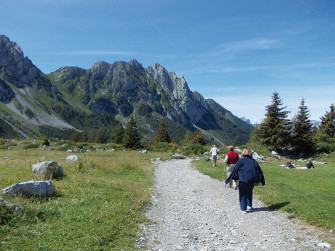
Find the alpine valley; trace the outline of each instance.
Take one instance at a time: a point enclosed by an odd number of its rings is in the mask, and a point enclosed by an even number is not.
[[[131,116],[135,118],[143,142],[153,140],[161,121],[164,120],[171,138],[182,140],[188,130],[193,131],[200,129],[206,141],[218,144],[232,144],[237,138],[241,144],[246,143],[253,129],[252,126],[240,119],[211,99],[206,99],[200,94],[190,90],[186,81],[183,76],[177,77],[175,73],[169,72],[158,63],[145,68],[138,61],[108,63],[104,62],[97,62],[89,70],[76,67],[63,67],[49,74],[43,74],[24,54],[18,45],[2,34],[0,40],[0,136],[4,138],[40,138],[44,136],[68,139],[75,129],[79,132],[85,131],[92,137],[100,127],[108,136],[114,126],[120,124],[125,127]]]

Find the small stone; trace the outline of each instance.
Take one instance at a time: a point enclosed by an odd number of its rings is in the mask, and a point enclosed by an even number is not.
[[[327,249],[331,248],[331,245],[325,242],[323,243],[319,243],[318,246],[322,248],[329,248]]]

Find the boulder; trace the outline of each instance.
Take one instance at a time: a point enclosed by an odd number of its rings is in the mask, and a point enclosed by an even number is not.
[[[51,181],[37,181],[31,180],[31,181],[20,183],[15,184],[2,190],[2,194],[9,194],[13,196],[24,195],[28,195],[39,196],[44,197],[52,195],[54,192],[54,188]]]
[[[69,161],[74,162],[79,160],[79,157],[76,155],[69,155],[66,159],[66,161]]]
[[[13,210],[17,212],[22,211],[22,208],[19,206],[6,201],[4,199],[0,198],[0,205],[2,205],[7,208],[11,210]]]
[[[43,162],[39,162],[32,165],[32,172],[37,175],[42,176],[43,176],[46,178],[58,178],[63,176],[64,174],[63,168],[56,163],[58,162],[52,161],[45,161]]]

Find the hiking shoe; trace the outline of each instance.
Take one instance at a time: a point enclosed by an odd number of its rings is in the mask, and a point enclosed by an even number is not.
[[[253,210],[253,208],[249,206],[247,206],[247,211],[249,212]]]

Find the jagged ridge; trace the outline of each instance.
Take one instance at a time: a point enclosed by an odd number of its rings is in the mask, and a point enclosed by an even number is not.
[[[190,90],[184,76],[177,77],[175,73],[169,72],[158,63],[145,68],[138,61],[108,63],[99,61],[88,70],[76,67],[63,67],[48,75],[43,74],[23,53],[16,43],[12,42],[5,36],[0,36],[0,92],[1,106],[15,113],[11,118],[14,122],[23,117],[29,125],[29,119],[34,121],[33,126],[46,125],[81,130],[92,130],[98,126],[110,131],[110,127],[118,123],[125,124],[130,116],[135,116],[145,140],[152,140],[161,119],[169,121],[169,130],[173,136],[181,138],[187,130],[194,130],[198,128],[204,131],[208,139],[213,138],[219,143],[231,143],[234,138],[239,137],[241,142],[246,142],[253,128],[230,113],[212,100],[205,100],[201,94]],[[45,123],[42,116],[50,116],[54,118],[53,123]],[[98,125],[93,125],[88,121],[92,119],[99,121]]]

